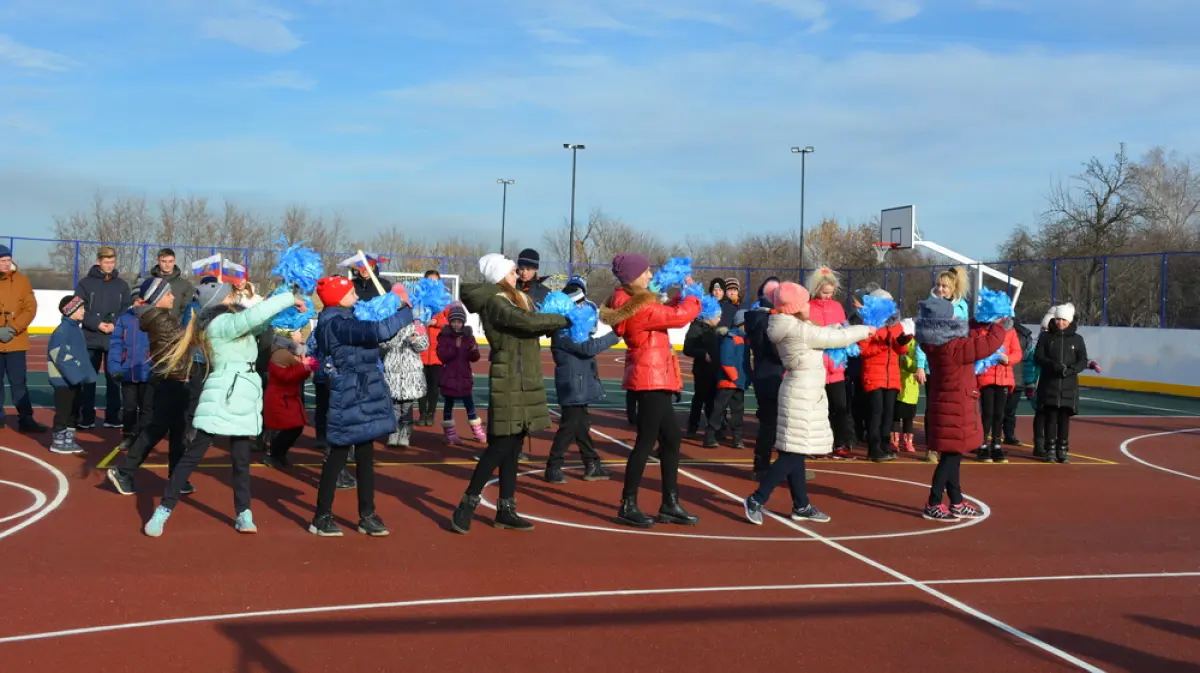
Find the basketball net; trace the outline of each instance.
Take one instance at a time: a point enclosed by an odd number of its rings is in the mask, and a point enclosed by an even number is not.
[[[887,242],[876,242],[872,244],[874,247],[878,263],[882,265],[886,260],[887,253],[898,246],[896,244]]]

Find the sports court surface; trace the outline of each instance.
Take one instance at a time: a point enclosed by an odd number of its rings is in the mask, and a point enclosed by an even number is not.
[[[802,525],[788,519],[786,488],[768,506],[776,514],[758,528],[743,520],[741,499],[752,491],[749,450],[707,449],[685,440],[680,496],[701,524],[638,531],[613,524],[623,465],[633,439],[619,386],[621,350],[601,356],[611,400],[593,412],[596,445],[614,473],[613,481],[551,485],[540,479],[553,430],[535,436],[518,490],[519,510],[538,525],[530,534],[490,528],[492,485],[469,536],[450,533],[446,522],[468,480],[479,444],[445,447],[438,428],[418,428],[412,448],[378,450],[377,503],[392,536],[375,540],[355,533],[355,496],[341,491],[334,507],[347,536],[323,540],[307,533],[321,458],[303,438],[287,471],[254,466],[256,537],[234,533],[228,463],[222,448],[213,450],[159,540],[139,532],[165,486],[165,454],[154,454],[138,478],[138,495],[119,497],[102,476],[119,438],[112,430],[80,431],[84,456],[50,455],[41,439],[0,430],[0,644],[2,671],[514,671],[713,671],[742,670],[1200,671],[1200,400],[1090,390],[1072,429],[1072,464],[1051,466],[1031,459],[1028,447],[1012,448],[1008,464],[963,463],[964,490],[989,516],[975,522],[943,524],[920,518],[933,466],[903,455],[895,462],[814,461],[810,495],[833,521]],[[656,511],[658,481],[652,465],[643,484],[642,508]],[[34,374],[35,400],[46,404],[50,392]],[[755,432],[752,397],[747,404],[747,438]],[[1028,415],[1020,419],[1019,436],[1030,440]],[[39,408],[38,419],[49,425],[52,411]],[[486,403],[486,379],[480,379],[479,400]]]

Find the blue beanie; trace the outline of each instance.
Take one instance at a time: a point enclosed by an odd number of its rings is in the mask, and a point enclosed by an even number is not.
[[[0,243],[0,258],[11,258],[11,249],[7,246]]]
[[[169,283],[163,278],[151,276],[141,283],[138,294],[143,301],[147,304],[152,305],[158,302],[170,289]]]

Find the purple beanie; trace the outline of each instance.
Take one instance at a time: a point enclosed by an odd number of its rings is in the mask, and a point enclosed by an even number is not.
[[[637,253],[623,253],[615,256],[612,261],[612,272],[623,285],[627,285],[642,275],[651,266],[647,257]]]

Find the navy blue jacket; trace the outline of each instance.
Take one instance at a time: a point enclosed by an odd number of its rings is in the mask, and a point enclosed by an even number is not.
[[[119,316],[132,305],[131,290],[126,281],[120,278],[116,268],[110,276],[103,273],[98,265],[94,265],[85,277],[79,280],[74,294],[86,300],[86,311],[83,320],[83,326],[88,349],[107,350],[111,335],[99,331],[99,324],[106,322],[115,323]]]
[[[582,343],[575,343],[561,331],[551,336],[551,350],[555,366],[555,382],[558,405],[563,406],[577,406],[598,403],[606,398],[598,373],[598,368],[595,359],[598,354],[616,345],[620,339],[616,333],[612,332],[600,337],[594,337]]]
[[[332,446],[350,446],[372,441],[395,431],[397,426],[390,392],[384,379],[380,364],[379,344],[389,340],[414,319],[411,307],[405,306],[392,317],[376,322],[357,320],[350,309],[342,307],[326,307],[319,315],[315,333],[320,355],[320,369],[324,373],[330,393],[326,433],[326,439]]]
[[[776,398],[782,382],[784,368],[775,345],[767,336],[767,328],[772,305],[764,298],[759,301],[759,307],[746,312],[744,327],[752,363],[750,369],[752,383],[757,395],[762,398]]]
[[[720,366],[717,387],[723,389],[730,389],[745,390],[749,381],[745,368],[746,353],[745,332],[740,326],[729,330],[722,340],[720,347]]]
[[[107,369],[110,373],[119,375],[124,382],[137,383],[144,383],[150,380],[153,366],[150,359],[150,346],[148,334],[141,329],[139,322],[139,312],[132,308],[120,316],[114,326],[108,350]]]
[[[97,374],[91,363],[81,323],[64,316],[59,325],[52,333],[49,340],[47,358],[49,381],[52,386],[58,388],[66,388],[96,382]]]

